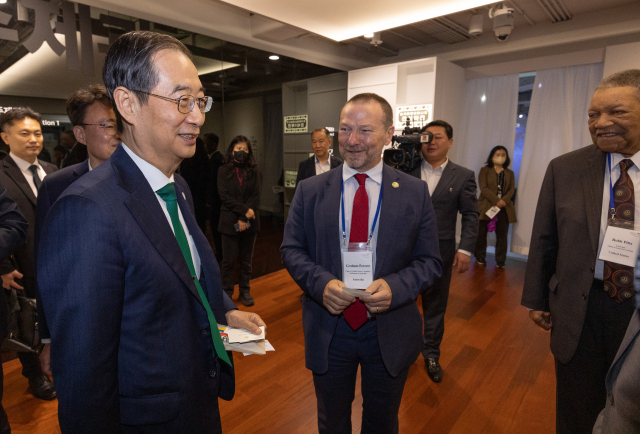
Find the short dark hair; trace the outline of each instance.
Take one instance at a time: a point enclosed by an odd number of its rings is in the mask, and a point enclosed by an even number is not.
[[[213,150],[214,152],[217,150],[219,143],[219,137],[214,133],[206,133],[203,137],[206,151]]]
[[[387,100],[380,96],[374,93],[362,93],[352,97],[345,105],[350,104],[358,104],[369,103],[373,101],[379,103],[383,111],[384,116],[383,123],[387,129],[393,125],[393,111],[390,105]]]
[[[634,87],[636,90],[636,95],[640,101],[640,69],[628,69],[613,74],[603,79],[596,87],[595,91],[611,88],[620,87]]]
[[[505,169],[507,169],[510,164],[510,159],[508,150],[503,146],[498,145],[500,146],[496,146],[491,150],[486,163],[486,166],[491,168],[495,165],[494,164],[492,160],[495,153],[499,150],[504,150],[506,154],[505,164],[504,162],[503,167]]]
[[[0,117],[0,130],[7,133],[7,129],[11,127],[15,121],[22,120],[26,118],[30,118],[36,121],[41,125],[42,121],[41,115],[33,110],[29,107],[18,107],[10,110],[4,113]]]
[[[234,165],[233,150],[236,144],[241,143],[246,143],[248,150],[249,157],[248,158],[245,167],[246,173],[250,174],[257,170],[257,164],[252,151],[251,141],[247,136],[239,135],[233,138],[225,154],[224,163],[230,167]]]
[[[424,131],[425,130],[430,127],[443,127],[445,130],[448,139],[452,139],[453,135],[453,129],[451,125],[445,121],[441,120],[436,120],[431,122],[430,122],[424,127]]]
[[[115,40],[108,50],[103,68],[103,79],[109,97],[112,101],[118,125],[118,130],[122,132],[122,118],[113,99],[113,92],[117,87],[122,86],[133,92],[144,106],[148,101],[148,95],[142,92],[150,92],[157,85],[159,78],[153,63],[154,55],[163,50],[175,50],[184,54],[191,60],[191,54],[184,44],[172,36],[148,31],[134,31],[122,35]]]
[[[330,141],[332,140],[329,130],[326,128],[317,128],[312,131],[312,135],[315,133],[319,132],[323,132],[329,140]]]
[[[91,85],[85,88],[82,88],[70,95],[66,102],[66,112],[73,126],[76,126],[84,123],[84,118],[88,107],[97,102],[102,104],[109,109],[113,108],[113,104],[107,93],[106,88],[102,85]]]

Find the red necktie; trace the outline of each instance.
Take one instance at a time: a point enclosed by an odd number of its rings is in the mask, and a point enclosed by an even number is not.
[[[368,237],[369,204],[368,197],[365,186],[365,182],[368,177],[366,174],[356,174],[354,176],[358,182],[359,186],[354,197],[351,222],[349,242],[354,243],[366,242]],[[367,320],[367,310],[363,302],[359,298],[344,311],[344,317],[348,324],[355,330],[361,327]]]
[[[617,264],[613,262],[604,261],[604,275],[603,277],[605,290],[618,304],[632,297],[634,293],[634,271],[633,267]],[[618,219],[634,221],[635,201],[634,186],[632,180],[628,175],[628,171],[634,164],[632,160],[628,159],[624,159],[619,163],[621,171],[620,177],[613,187],[614,195],[615,216]]]

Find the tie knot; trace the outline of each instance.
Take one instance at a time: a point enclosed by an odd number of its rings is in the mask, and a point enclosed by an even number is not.
[[[619,163],[621,168],[621,171],[626,171],[632,167],[634,166],[634,162],[630,159],[624,159]]]
[[[354,176],[361,187],[365,185],[365,182],[368,177],[368,175],[366,174],[356,174]]]
[[[177,201],[176,193],[175,189],[175,185],[172,181],[160,189],[155,192],[166,202],[173,201]]]
[[[29,167],[29,169],[32,173],[37,174],[38,166],[34,164]]]

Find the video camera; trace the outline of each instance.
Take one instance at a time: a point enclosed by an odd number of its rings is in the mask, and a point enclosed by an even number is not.
[[[416,127],[412,128],[410,118],[407,118],[404,130],[400,136],[393,136],[392,141],[392,148],[384,151],[383,156],[384,163],[390,166],[407,173],[411,172],[414,168],[420,165],[422,158],[422,144],[431,142],[433,138],[432,132],[425,131],[426,127],[421,129]]]

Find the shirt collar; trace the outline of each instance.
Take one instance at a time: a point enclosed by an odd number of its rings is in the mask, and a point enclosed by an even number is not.
[[[422,163],[424,168],[429,171],[431,172],[435,172],[439,170],[441,172],[443,172],[445,168],[449,161],[448,157],[447,156],[444,163],[443,163],[435,169],[425,160],[427,159],[423,159]]]
[[[383,163],[382,159],[376,166],[365,172],[360,172],[348,166],[348,164],[343,164],[343,182],[346,182],[350,178],[359,173],[364,173],[368,175],[372,180],[379,184],[382,184]]]
[[[87,162],[89,170],[89,171],[93,170],[93,169],[90,162],[90,158],[87,158]]]
[[[329,154],[329,155],[326,162],[324,163],[320,163],[318,158],[314,154],[314,157],[316,164],[320,164],[321,165],[326,164],[330,164],[331,154]]]
[[[122,146],[133,161],[141,171],[154,192],[162,188],[171,182],[174,182],[174,174],[169,178],[157,168],[138,156],[132,151],[122,142]]]
[[[612,169],[616,166],[618,166],[621,161],[628,158],[632,160],[636,168],[640,169],[640,152],[637,152],[637,153],[630,157],[625,157],[622,155],[618,153],[611,153],[611,169]]]
[[[9,154],[13,159],[20,170],[24,172],[27,171],[32,164],[21,158],[17,157],[16,155],[11,152]],[[41,168],[37,158],[36,158],[35,162],[33,164],[34,164],[40,168]]]

